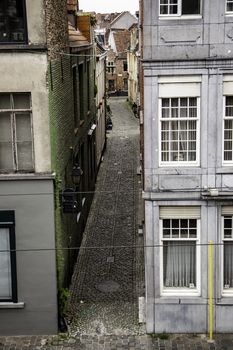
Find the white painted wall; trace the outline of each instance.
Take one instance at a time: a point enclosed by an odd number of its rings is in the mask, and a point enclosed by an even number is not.
[[[32,103],[32,116],[33,134],[34,146],[35,168],[35,172],[39,173],[51,171],[51,155],[49,119],[49,111],[48,88],[46,83],[47,65],[48,63],[46,54],[21,53],[17,52],[18,53],[1,53],[0,60],[0,93],[5,92],[27,92],[31,93]]]

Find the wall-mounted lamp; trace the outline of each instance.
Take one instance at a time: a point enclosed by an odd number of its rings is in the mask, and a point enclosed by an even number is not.
[[[79,186],[81,179],[82,174],[83,176],[83,172],[80,166],[75,165],[72,170],[71,176],[73,184],[77,186]]]
[[[73,213],[77,212],[77,206],[76,193],[74,189],[72,188],[66,188],[61,194],[62,203],[63,213]]]

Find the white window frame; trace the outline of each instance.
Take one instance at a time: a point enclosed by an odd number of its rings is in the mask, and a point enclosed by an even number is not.
[[[227,6],[230,2],[231,3],[233,4],[233,0],[226,0],[225,7],[225,13],[228,15],[232,16],[233,15],[233,11],[229,11],[227,10]]]
[[[162,167],[169,167],[173,166],[184,167],[199,166],[200,162],[200,97],[196,96],[171,96],[169,97],[161,97],[160,96],[158,106],[159,104],[159,166]],[[187,119],[189,118],[179,118],[180,121],[195,120],[196,120],[196,160],[194,161],[163,161],[162,158],[162,140],[161,136],[162,132],[162,121],[166,121],[162,117],[162,99],[165,98],[182,98],[182,97],[186,98],[190,98],[195,97],[197,100],[197,118]]]
[[[232,125],[233,123],[233,116],[231,117],[226,117],[226,98],[230,96],[232,96],[233,98],[233,92],[232,95],[226,94],[224,94],[223,99],[223,114],[222,131],[222,164],[225,166],[233,166],[233,145],[232,148],[232,160],[224,160],[224,152],[225,150],[224,145],[225,137],[224,139],[225,129],[225,120],[232,120]],[[232,135],[233,133],[233,127],[232,129]],[[232,141],[233,143],[233,138]]]
[[[222,212],[221,219],[221,235],[222,239],[221,256],[221,284],[222,296],[225,297],[233,297],[233,287],[231,288],[225,288],[224,285],[224,242],[232,242],[233,245],[233,235],[232,233],[232,238],[224,238],[224,217],[228,216],[232,216],[232,221],[233,219],[233,207],[231,207],[232,214],[223,214]]]
[[[196,217],[197,223],[197,238],[173,238],[171,239],[163,238],[163,218],[159,219],[160,244],[161,248],[160,249],[160,295],[163,296],[196,296],[196,297],[201,295],[201,276],[200,269],[201,265],[200,242],[200,217]],[[164,287],[163,277],[164,273],[163,266],[163,242],[166,241],[175,242],[179,243],[179,241],[189,241],[196,242],[196,288],[178,288]],[[185,218],[182,213],[174,219],[189,219],[185,214]],[[192,210],[191,207],[185,207]],[[174,217],[170,217],[172,220]],[[195,217],[190,217],[193,218]]]
[[[10,96],[10,108],[1,109],[0,112],[6,113],[10,113],[11,134],[12,158],[13,162],[12,165],[13,171],[18,172],[29,172],[31,173],[35,171],[34,149],[33,138],[32,116],[31,95],[30,93],[19,92],[0,92],[0,95],[5,94]],[[31,142],[31,154],[32,160],[31,169],[20,169],[18,155],[17,139],[17,135],[16,131],[17,127],[16,118],[20,118],[21,117],[16,117],[17,115],[24,114],[24,112],[28,114],[30,118],[30,122]],[[28,108],[24,108],[20,109],[18,108],[14,108],[14,95],[18,95],[16,94],[27,94],[29,98],[30,107]],[[11,172],[11,170],[7,169],[0,169],[0,173]]]
[[[182,14],[182,1],[184,0],[178,0],[177,3],[177,13],[175,14],[169,14],[171,13],[165,14],[161,14],[160,11],[161,5],[162,5],[159,0],[159,15],[160,19],[176,19],[183,18],[188,19],[197,18],[201,18],[202,16],[202,0],[200,0],[200,14],[187,14],[189,15]],[[170,1],[172,0],[168,0]]]

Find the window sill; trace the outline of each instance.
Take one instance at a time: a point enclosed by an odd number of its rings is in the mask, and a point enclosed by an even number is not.
[[[172,297],[180,298],[177,300],[179,300],[184,297],[200,297],[200,293],[199,290],[195,289],[182,289],[176,290],[174,289],[170,290],[166,290],[164,289],[161,293],[161,297],[167,297],[174,298]]]
[[[8,43],[0,42],[0,51],[2,50],[6,51],[4,50],[34,50],[43,51],[47,50],[47,46],[45,45],[28,44],[22,43]]]
[[[204,305],[208,303],[208,300],[204,299],[200,296],[198,298],[195,294],[195,296],[189,296],[185,297],[185,296],[180,297],[168,296],[170,297],[161,296],[160,298],[156,298],[155,301],[156,304],[195,304],[202,304]]]
[[[198,19],[202,19],[202,15],[160,15],[159,18],[159,20],[189,20]]]
[[[12,302],[0,302],[0,309],[23,309],[25,307],[25,303],[23,302],[14,303]]]
[[[198,167],[200,166],[199,163],[179,162],[174,162],[162,163],[162,161],[159,165],[159,167],[169,168],[173,167],[171,168],[177,167],[181,168],[182,167]]]

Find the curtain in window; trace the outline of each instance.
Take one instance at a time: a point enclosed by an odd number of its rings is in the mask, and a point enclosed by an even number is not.
[[[233,243],[224,242],[224,287],[227,288],[233,288]]]
[[[188,288],[196,286],[196,242],[177,242],[164,242],[163,255],[164,277],[164,287],[186,287]]]
[[[10,250],[9,233],[9,229],[7,228],[0,228],[0,299],[10,299],[11,297],[11,266],[10,255],[9,248]]]

